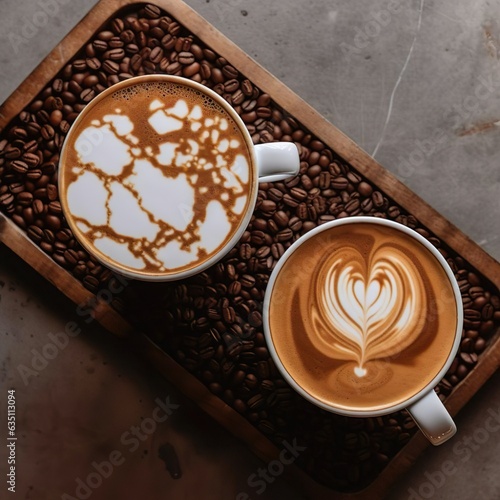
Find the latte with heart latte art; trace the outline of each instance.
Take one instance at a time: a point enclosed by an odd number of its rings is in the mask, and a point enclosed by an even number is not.
[[[404,402],[429,384],[446,362],[455,338],[457,312],[453,288],[445,271],[434,255],[417,240],[394,228],[377,224],[357,223],[332,227],[303,242],[286,260],[274,283],[269,308],[269,327],[277,354],[288,373],[304,390],[317,400],[344,410],[378,411]]]

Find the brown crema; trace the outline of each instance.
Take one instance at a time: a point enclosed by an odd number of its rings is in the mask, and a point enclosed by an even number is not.
[[[347,411],[378,411],[403,403],[426,387],[444,366],[454,343],[457,319],[456,304],[452,286],[446,273],[437,259],[417,240],[394,228],[369,223],[357,223],[330,228],[307,240],[292,253],[279,272],[273,288],[269,312],[269,324],[274,346],[281,361],[292,378],[312,397],[334,408]]]

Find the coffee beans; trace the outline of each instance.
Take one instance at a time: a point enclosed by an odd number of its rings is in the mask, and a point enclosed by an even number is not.
[[[150,333],[164,349],[219,397],[279,445],[283,440],[294,441],[308,449],[298,459],[299,465],[318,480],[338,490],[354,489],[375,476],[415,432],[415,422],[404,412],[372,419],[346,419],[317,410],[289,389],[269,355],[262,329],[262,303],[270,272],[295,239],[327,221],[360,214],[390,218],[414,228],[442,250],[457,276],[465,308],[464,332],[459,355],[438,388],[439,396],[445,399],[478,363],[500,321],[500,299],[497,291],[413,217],[364,178],[325,144],[273,103],[272,96],[262,92],[227,60],[214,52],[156,6],[148,5],[111,20],[17,117],[0,136],[0,209],[25,231],[30,239],[94,293],[113,282],[111,274],[87,255],[76,242],[63,217],[57,189],[57,167],[62,141],[70,126],[87,103],[107,87],[129,77],[159,72],[189,77],[212,88],[230,102],[244,120],[255,144],[277,140],[296,141],[301,156],[300,175],[285,182],[260,184],[256,210],[240,242],[219,264],[188,280],[163,286],[161,291],[134,282],[125,289],[123,313]]]

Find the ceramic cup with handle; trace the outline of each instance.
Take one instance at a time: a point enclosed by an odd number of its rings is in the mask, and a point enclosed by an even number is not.
[[[434,445],[442,444],[456,433],[456,426],[434,389],[450,367],[461,341],[463,313],[461,295],[453,273],[444,258],[434,246],[414,230],[390,220],[361,216],[336,220],[314,228],[291,245],[273,270],[266,292],[263,315],[266,340],[274,361],[288,383],[305,398],[325,410],[352,417],[373,417],[407,409],[421,430]]]
[[[275,142],[255,146],[243,121],[231,106],[217,93],[198,83],[181,77],[165,75],[147,75],[128,79],[108,88],[91,101],[74,122],[66,138],[60,157],[59,190],[64,215],[75,236],[85,249],[107,267],[132,279],[163,281],[182,279],[202,271],[222,258],[238,241],[247,227],[256,203],[259,183],[282,180],[298,174],[300,162],[297,147],[291,142]]]

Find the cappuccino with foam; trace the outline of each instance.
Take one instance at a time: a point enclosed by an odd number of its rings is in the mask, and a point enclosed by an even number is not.
[[[236,243],[242,225],[247,225],[256,194],[256,181],[252,163],[252,147],[228,106],[223,105],[191,84],[152,77],[118,83],[89,104],[78,118],[66,140],[61,157],[60,186],[62,205],[69,225],[83,246],[105,264],[119,272],[146,279],[151,276],[167,277],[203,267],[226,246]]]
[[[379,413],[406,402],[428,386],[448,362],[456,342],[458,314],[454,290],[449,277],[435,255],[417,239],[394,227],[366,222],[333,226],[318,232],[283,257],[284,261],[277,268],[268,300],[267,321],[269,335],[279,361],[293,381],[313,399],[341,412]]]

